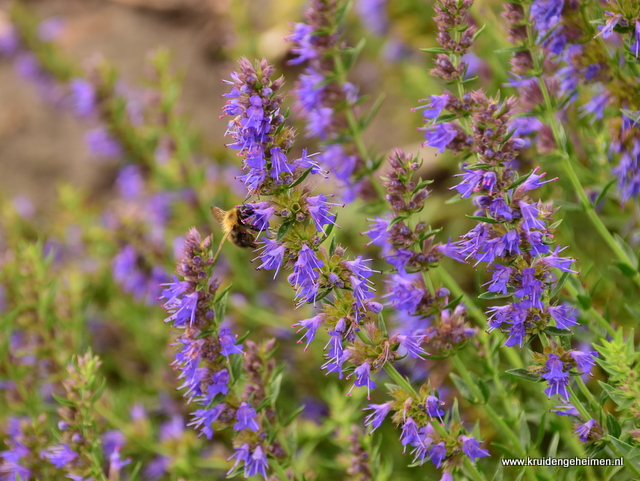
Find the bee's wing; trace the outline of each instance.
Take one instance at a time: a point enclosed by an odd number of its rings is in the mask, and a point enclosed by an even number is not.
[[[210,210],[214,218],[221,224],[223,224],[226,216],[227,212],[215,206],[211,206]]]

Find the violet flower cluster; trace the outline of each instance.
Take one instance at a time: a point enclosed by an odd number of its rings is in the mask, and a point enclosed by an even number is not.
[[[637,199],[640,194],[640,161],[639,132],[634,112],[640,108],[628,93],[635,90],[634,72],[631,66],[637,59],[640,42],[640,19],[637,8],[608,1],[604,18],[596,29],[582,18],[577,4],[553,0],[535,0],[528,11],[521,5],[507,3],[503,15],[508,23],[510,41],[521,46],[511,60],[513,77],[511,84],[518,88],[524,115],[515,121],[517,135],[537,132],[536,148],[542,153],[548,153],[559,147],[551,126],[542,123],[531,113],[548,98],[558,99],[558,115],[566,118],[568,108],[573,105],[578,106],[579,118],[587,118],[591,124],[597,121],[606,121],[612,139],[609,145],[609,156],[614,165],[611,171],[617,178],[617,190],[622,204],[631,199]],[[538,33],[538,40],[541,45],[545,71],[556,71],[551,75],[542,73],[534,64],[533,57],[536,53],[529,44],[526,26],[528,12]],[[626,57],[626,62],[614,60],[610,50],[619,51],[617,43],[625,44],[618,55],[621,60]],[[586,92],[589,100],[579,105],[580,91]],[[615,111],[614,115],[605,115],[606,111]]]
[[[101,362],[97,357],[88,352],[67,367],[68,377],[63,382],[66,398],[65,402],[58,410],[61,420],[57,425],[60,432],[59,441],[41,451],[40,456],[65,473],[67,478],[79,481],[103,478],[102,467],[96,463],[96,451],[99,447],[99,431],[96,423],[93,405],[97,400],[96,393],[96,375]],[[113,437],[114,443],[109,442],[104,445],[104,452],[108,451],[109,465],[108,471],[110,479],[119,479],[121,469],[131,461],[120,456],[120,449],[125,444],[121,433],[117,432],[118,436]]]
[[[343,248],[335,244],[328,250],[321,245],[335,224],[335,214],[330,211],[333,205],[325,194],[313,195],[308,186],[295,188],[309,174],[323,173],[320,168],[304,150],[301,159],[289,161],[287,157],[295,132],[282,123],[279,107],[284,98],[276,93],[282,84],[282,80],[270,81],[274,69],[263,60],[254,67],[245,59],[241,59],[239,72],[233,74],[231,97],[224,109],[226,114],[237,116],[230,122],[228,132],[236,141],[230,146],[239,148],[243,157],[243,168],[250,172],[241,178],[251,194],[260,194],[261,202],[245,204],[252,210],[246,221],[262,231],[258,269],[275,270],[274,278],[281,269],[293,270],[287,279],[296,292],[295,300],[298,306],[305,304],[317,305],[319,301],[334,292],[332,304],[322,304],[322,312],[311,318],[299,321],[295,325],[306,331],[303,337],[309,346],[320,326],[325,327],[331,336],[323,369],[343,377],[343,363],[349,359],[356,367],[352,374],[356,375],[355,386],[376,387],[370,377],[371,371],[379,369],[388,357],[388,351],[377,345],[372,353],[360,343],[358,352],[343,348],[343,341],[354,342],[368,311],[378,311],[381,305],[371,301],[374,295],[370,280],[373,271],[360,256],[353,260],[345,259]],[[261,136],[252,123],[257,118],[262,121],[261,131],[269,133]],[[280,217],[280,224],[276,232],[271,223]],[[260,106],[257,114],[254,106]]]
[[[141,171],[137,165],[128,165],[120,170],[116,183],[120,197],[114,204],[112,209],[104,215],[103,221],[120,250],[112,259],[112,271],[114,279],[124,291],[131,294],[136,301],[144,300],[148,304],[156,304],[162,290],[160,284],[167,282],[170,278],[164,267],[164,253],[170,250],[166,244],[166,224],[169,220],[171,196],[167,193],[148,194]]]
[[[33,85],[42,99],[57,106],[65,105],[65,91],[36,55],[21,36],[19,29],[10,23],[0,23],[0,58],[4,57],[12,60],[19,76]],[[64,30],[64,22],[59,17],[53,17],[39,23],[34,32],[34,37],[43,44],[54,42]]]
[[[372,426],[372,432],[379,428],[389,412],[395,411],[392,420],[402,430],[400,441],[404,449],[404,454],[408,448],[414,457],[413,464],[422,465],[429,461],[438,469],[443,468],[442,480],[452,479],[452,473],[461,460],[462,456],[468,456],[473,463],[479,458],[489,456],[489,451],[480,447],[480,442],[473,436],[468,436],[462,425],[449,420],[446,425],[443,421],[446,412],[441,408],[445,403],[440,401],[437,395],[430,394],[426,385],[419,391],[424,400],[420,402],[411,398],[407,399],[404,393],[398,390],[392,392],[393,400],[382,404],[371,404],[364,410],[371,410],[364,424]],[[434,428],[433,422],[445,425],[440,429]]]
[[[189,403],[194,401],[198,408],[192,413],[193,419],[189,425],[197,429],[209,439],[213,437],[215,425],[222,427],[232,427],[236,434],[234,441],[236,452],[232,457],[236,461],[229,474],[242,462],[245,477],[260,473],[266,477],[267,455],[273,448],[262,444],[260,417],[247,398],[238,399],[231,389],[233,375],[228,361],[230,357],[244,352],[243,345],[239,344],[229,328],[221,328],[216,313],[221,314],[220,299],[215,298],[219,283],[212,275],[214,261],[210,236],[202,240],[197,230],[191,229],[187,235],[184,247],[184,255],[177,268],[179,279],[176,275],[173,282],[166,284],[162,296],[166,301],[163,306],[170,315],[166,320],[181,332],[174,344],[176,348],[175,359],[172,364],[179,373],[178,379],[183,382],[179,388],[184,390],[184,396]]]
[[[554,210],[551,203],[544,204],[531,198],[530,192],[555,179],[544,180],[544,174],[538,174],[538,168],[519,178],[514,170],[514,161],[526,142],[515,136],[511,124],[511,113],[515,103],[514,99],[499,101],[488,97],[481,91],[475,91],[458,98],[447,92],[443,96],[447,101],[437,102],[434,95],[424,114],[428,126],[425,131],[426,144],[432,147],[475,155],[477,162],[464,164],[460,181],[454,188],[461,198],[472,198],[477,209],[472,218],[479,224],[451,246],[446,255],[457,260],[475,261],[475,265],[485,262],[491,275],[484,298],[511,298],[508,304],[489,307],[488,330],[502,329],[508,335],[504,345],[522,347],[533,338],[553,324],[558,330],[568,330],[577,323],[577,310],[569,305],[552,302],[552,293],[557,281],[555,270],[571,273],[575,273],[571,266],[575,259],[559,255],[564,249],[552,247],[554,226],[550,221]],[[437,19],[441,33],[454,24],[462,22],[459,11],[441,1]],[[549,387],[548,394],[565,394],[555,388],[564,382],[559,374],[562,370],[552,369],[548,375]],[[445,54],[439,54],[436,61],[438,75],[445,80],[452,80],[450,67],[439,72]],[[449,122],[439,122],[439,118],[446,109],[459,119]],[[455,45],[446,48],[458,54]],[[438,132],[451,132],[448,137]],[[447,42],[439,39],[444,48]]]
[[[308,64],[296,83],[295,94],[297,98],[296,107],[300,114],[306,121],[307,136],[319,139],[324,147],[318,158],[321,165],[331,173],[344,187],[343,200],[349,203],[369,189],[368,181],[363,175],[368,159],[364,159],[354,144],[347,117],[347,109],[352,109],[359,101],[358,88],[344,79],[341,34],[338,20],[342,8],[336,0],[311,0],[305,13],[306,23],[295,23],[292,34],[286,39],[294,44],[291,50],[294,58],[288,62],[293,65]]]
[[[451,244],[434,243],[434,238],[438,231],[431,229],[424,221],[419,221],[412,227],[412,218],[423,209],[429,193],[427,187],[431,182],[416,178],[416,174],[423,163],[401,150],[395,149],[388,158],[389,168],[383,180],[383,185],[387,193],[385,198],[392,219],[377,217],[372,220],[371,229],[363,233],[371,239],[370,244],[381,247],[384,259],[393,267],[393,272],[385,282],[388,291],[385,295],[388,304],[403,315],[403,330],[400,335],[412,357],[421,357],[425,352],[421,345],[427,343],[429,353],[442,357],[453,353],[474,335],[475,330],[466,323],[465,305],[458,305],[452,314],[447,308],[449,301],[449,291],[445,288],[429,289],[420,275],[436,267],[445,255],[455,255],[455,247]]]

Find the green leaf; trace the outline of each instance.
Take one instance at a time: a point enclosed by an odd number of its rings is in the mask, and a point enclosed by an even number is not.
[[[75,407],[76,403],[58,395],[54,393],[52,393],[53,398],[59,403],[65,406],[71,407]]]
[[[636,256],[633,248],[627,244],[625,240],[617,234],[614,233],[614,237],[619,246],[624,250],[626,254],[630,264],[634,265],[638,265],[638,259]]]
[[[292,423],[298,416],[301,412],[302,413],[306,406],[306,405],[303,404],[298,408],[284,421],[283,426],[286,427]]]
[[[586,294],[578,294],[576,297],[580,304],[584,310],[589,310],[592,306],[592,300],[590,295]]]
[[[258,412],[268,405],[273,401],[273,397],[271,396],[266,396],[258,405],[255,409]]]
[[[337,213],[334,219],[334,223],[330,223],[326,229],[325,232],[325,238],[328,238],[331,234],[336,224],[335,223],[337,220]]]
[[[504,294],[497,292],[488,292],[488,291],[479,295],[478,298],[483,299],[494,299],[507,298],[512,296],[512,294]]]
[[[523,176],[522,176],[517,179],[507,187],[507,191],[508,190],[514,189],[526,181],[533,173],[533,171],[532,171],[527,174]]]
[[[451,309],[455,308],[462,299],[464,296],[465,295],[460,295],[460,296],[454,299],[447,304],[443,309]]]
[[[534,446],[537,448],[540,448],[544,439],[544,436],[546,431],[545,426],[546,428],[546,423],[547,411],[544,411],[543,413],[539,424],[535,442]]]
[[[528,451],[531,444],[531,435],[529,427],[526,418],[525,413],[521,411],[519,418],[519,433],[520,443],[525,450]]]
[[[478,404],[480,400],[477,399],[472,393],[469,387],[463,379],[459,376],[454,373],[450,373],[449,375],[458,390],[463,398],[472,404]]]
[[[638,271],[625,262],[619,261],[614,261],[614,263],[620,270],[624,276],[631,278],[635,277]]]
[[[500,443],[492,442],[490,446],[495,447],[497,448],[506,454],[508,457],[513,458],[518,458],[519,456],[511,450],[511,448],[504,445]]]
[[[478,29],[473,36],[473,39],[471,40],[475,41],[485,29],[487,25],[488,24],[483,24],[483,26]]]
[[[384,321],[384,316],[382,312],[381,312],[379,313],[378,314],[378,327],[380,330],[384,338],[388,338],[388,331],[385,320]]]
[[[344,66],[345,71],[349,72],[357,60],[363,49],[366,44],[366,39],[364,36],[358,43],[358,44],[351,48],[342,49],[341,51],[347,54],[345,59]]]
[[[629,461],[631,461],[640,456],[640,450],[637,448],[632,446],[625,442],[624,442],[617,438],[612,436],[605,437],[614,444],[622,453],[625,458]]]
[[[486,383],[480,379],[477,379],[476,382],[483,396],[484,401],[485,405],[488,401],[490,397],[490,391]]]
[[[231,378],[237,381],[240,377],[243,369],[243,356],[239,355],[231,355],[229,362],[231,366]]]
[[[557,457],[557,450],[560,438],[560,434],[557,430],[556,432],[554,432],[553,436],[549,444],[549,447],[547,451],[547,455],[548,457],[553,458]]]
[[[444,202],[448,205],[451,204],[456,203],[462,200],[461,194],[460,193],[456,193],[454,196]]]
[[[139,461],[134,468],[130,476],[129,481],[136,481],[137,477],[138,474],[142,466],[142,462],[140,461]]]
[[[331,240],[329,250],[329,254],[330,258],[334,253],[337,246],[337,240],[335,235]]]
[[[369,111],[366,117],[360,119],[360,124],[361,130],[365,130],[374,119],[376,117],[379,110],[385,98],[385,94],[383,93],[379,95],[374,104]]]
[[[440,54],[441,53],[446,54],[447,52],[448,51],[441,47],[433,47],[429,48],[421,48],[420,51],[428,53]]]
[[[396,217],[390,221],[388,227],[387,226],[387,231],[389,231],[393,225],[394,225],[407,219],[406,217],[398,216],[400,217]]]
[[[218,323],[222,322],[225,316],[228,297],[232,285],[231,284],[225,288],[217,298],[214,304],[215,321]]]
[[[106,378],[102,378],[102,379],[99,385],[94,392],[91,397],[91,402],[92,404],[96,402],[101,396],[106,386],[107,382]]]
[[[302,183],[311,172],[313,168],[314,167],[310,167],[303,172],[302,175],[291,184],[290,183],[289,187],[292,188]]]
[[[616,417],[610,413],[606,413],[606,423],[608,434],[616,438],[619,438],[621,433],[621,427]]]
[[[570,273],[565,271],[560,278],[554,287],[550,295],[550,298],[554,298],[560,291],[564,285],[568,278]]]
[[[495,224],[500,223],[496,220],[488,217],[480,216],[474,216],[466,215],[467,218],[481,222],[487,222],[485,223]]]
[[[539,382],[541,379],[540,375],[534,374],[523,368],[514,369],[508,370],[505,372],[514,376],[529,380],[530,381]]]
[[[544,330],[543,332],[553,335],[558,336],[572,336],[573,332],[569,330],[561,329],[551,326],[547,326]]]
[[[527,50],[529,48],[523,45],[513,47],[507,48],[502,49],[494,50],[494,53],[498,54],[505,53],[513,53]]]
[[[599,203],[606,195],[608,191],[617,181],[615,178],[608,182],[592,204],[595,208]]]
[[[280,242],[290,231],[293,227],[296,221],[293,219],[289,219],[281,224],[280,228],[278,230],[276,237],[276,242]]]

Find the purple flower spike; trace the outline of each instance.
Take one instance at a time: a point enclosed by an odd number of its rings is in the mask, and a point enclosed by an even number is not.
[[[250,216],[247,217],[246,221],[250,223],[257,228],[261,230],[269,229],[269,221],[275,212],[275,208],[267,202],[258,202],[260,203],[249,204],[245,204],[250,207],[253,212]]]
[[[85,117],[94,114],[96,103],[96,94],[94,86],[88,81],[82,78],[75,78],[70,83],[70,87],[72,95],[74,107],[77,115]]]
[[[272,161],[271,174],[270,172],[271,177],[275,178],[279,177],[283,173],[292,174],[294,171],[294,166],[288,163],[286,155],[281,151],[280,147],[274,147],[270,149],[271,157],[271,163]]]
[[[107,159],[113,159],[118,158],[123,155],[123,151],[120,145],[103,126],[86,132],[85,139],[88,145],[90,153],[95,156]]]
[[[578,310],[572,307],[567,305],[562,304],[557,306],[551,306],[547,307],[547,311],[554,320],[556,325],[559,329],[570,329],[570,326],[577,325],[577,320]]]
[[[440,442],[440,443],[433,445],[429,451],[429,455],[432,463],[439,469],[441,466],[443,461],[446,457],[446,448],[444,442]]]

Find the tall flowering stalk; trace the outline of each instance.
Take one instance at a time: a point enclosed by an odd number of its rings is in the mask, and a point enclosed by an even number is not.
[[[291,162],[286,158],[294,132],[279,121],[279,107],[283,98],[274,92],[283,82],[268,80],[274,70],[263,61],[254,66],[242,58],[239,71],[233,74],[231,97],[223,111],[236,116],[229,124],[229,132],[235,141],[231,146],[240,149],[248,173],[241,178],[251,194],[259,194],[261,202],[244,204],[248,222],[263,231],[259,268],[275,270],[277,275],[281,268],[294,270],[287,278],[296,291],[297,305],[312,304],[320,311],[313,317],[294,324],[304,333],[300,340],[308,345],[315,339],[318,329],[324,327],[330,336],[323,366],[327,373],[336,372],[340,378],[355,378],[353,387],[365,387],[368,395],[377,385],[373,378],[374,373],[384,367],[403,385],[394,394],[406,417],[423,409],[421,400],[426,398],[426,385],[419,395],[411,386],[390,364],[406,355],[419,359],[428,354],[421,346],[426,334],[408,330],[389,337],[381,312],[383,306],[371,300],[374,294],[370,281],[373,271],[360,256],[353,260],[346,259],[344,249],[333,240],[328,250],[321,246],[335,223],[325,194],[312,195],[308,186],[296,188],[308,173],[320,173],[319,167],[310,161],[305,151],[302,158]],[[409,184],[414,168],[410,168],[403,153],[396,153],[395,180],[389,179],[390,186],[395,182],[396,191],[390,190],[390,201],[398,212],[411,213],[422,209],[426,195],[426,183]],[[423,226],[418,228],[415,239],[402,243],[407,248],[418,242],[425,250],[423,254],[416,253],[415,265],[430,265],[441,257],[440,246],[433,246],[427,239],[433,235]],[[431,458],[431,438],[417,425],[412,440],[423,448],[418,458],[421,464]],[[436,465],[457,452],[454,448],[438,452]],[[368,316],[372,314],[379,314],[378,326]],[[277,229],[270,224],[278,217],[282,219]],[[451,435],[440,429],[442,439],[449,439]],[[259,119],[264,127],[258,131],[254,126]],[[402,199],[408,202],[402,208],[397,203]]]
[[[98,481],[106,481],[107,477],[103,471],[101,463],[102,451],[100,445],[100,438],[94,406],[104,388],[104,382],[99,385],[97,375],[101,362],[98,357],[89,352],[74,359],[67,369],[68,377],[63,383],[65,391],[65,397],[60,399],[62,406],[57,410],[62,420],[57,424],[60,431],[60,440],[41,452],[41,456],[72,479],[94,479]],[[115,458],[111,460],[109,479],[119,479],[119,474],[122,467],[130,462]]]
[[[515,135],[510,121],[515,101],[512,97],[501,102],[486,96],[482,91],[475,91],[458,98],[450,93],[444,93],[444,102],[438,103],[433,95],[424,116],[428,125],[425,129],[426,144],[441,150],[448,149],[474,156],[476,162],[464,162],[461,180],[454,188],[462,199],[472,197],[477,210],[471,218],[478,221],[478,225],[462,237],[448,254],[451,258],[475,261],[475,265],[485,262],[492,278],[486,285],[488,290],[480,298],[499,299],[511,299],[508,304],[491,307],[487,310],[489,331],[500,329],[507,333],[505,345],[522,347],[551,326],[561,331],[577,324],[577,310],[570,306],[553,302],[557,282],[556,269],[568,273],[576,273],[570,268],[575,259],[559,255],[564,249],[551,247],[555,226],[550,220],[554,210],[551,203],[544,204],[531,198],[528,193],[555,179],[545,180],[545,174],[538,174],[538,168],[519,178],[514,169],[514,161],[526,143]],[[441,40],[455,24],[460,25],[466,11],[462,12],[454,3],[443,1],[437,7],[441,46],[452,53],[438,55],[434,74],[447,81],[459,79],[465,67],[451,61],[451,55],[459,55],[458,45],[463,44],[468,48],[464,35],[457,41]],[[566,390],[556,390],[557,382],[566,387],[570,376],[559,373],[552,378],[546,394],[560,394],[567,398]],[[443,122],[438,119],[448,109],[457,120]],[[568,374],[569,365],[559,370]],[[451,132],[448,137],[438,132]]]
[[[268,465],[267,454],[282,459],[284,453],[277,441],[265,442],[266,430],[274,420],[274,412],[267,406],[257,413],[256,408],[266,396],[265,390],[271,381],[273,366],[266,359],[273,346],[273,341],[259,348],[255,343],[240,344],[229,328],[221,327],[226,305],[228,289],[217,295],[219,283],[213,276],[214,260],[210,236],[202,240],[197,230],[193,229],[187,234],[182,261],[178,264],[177,275],[172,283],[166,284],[162,296],[166,301],[163,306],[170,315],[166,320],[181,333],[173,344],[176,348],[175,359],[172,364],[179,373],[180,386],[188,403],[194,402],[197,406],[190,424],[208,439],[212,439],[215,429],[232,428],[235,434],[234,441],[235,454],[230,458],[235,460],[229,474],[243,468],[244,477],[262,473],[265,479]],[[242,370],[239,355],[245,355],[245,368],[249,378],[241,395],[236,387]]]
[[[356,118],[355,109],[360,100],[357,87],[346,79],[348,65],[352,65],[358,52],[345,48],[342,36],[342,23],[346,15],[347,3],[334,0],[312,0],[305,11],[306,22],[295,24],[291,35],[286,39],[294,44],[291,50],[294,57],[289,63],[296,65],[307,64],[296,85],[296,109],[306,121],[306,135],[320,140],[323,148],[318,157],[320,164],[332,174],[344,187],[343,199],[351,203],[358,195],[369,199],[375,191],[368,177],[377,167],[368,154],[361,137],[362,121]],[[375,107],[370,116],[375,114]]]
[[[595,229],[617,257],[616,265],[640,287],[640,274],[626,246],[613,236],[599,216],[594,202],[606,194],[608,187],[601,188],[601,195],[590,197],[576,171],[576,165],[586,161],[592,168],[603,169],[589,157],[601,155],[592,148],[588,148],[586,157],[563,126],[570,118],[574,125],[582,124],[585,134],[581,140],[588,145],[593,137],[602,131],[602,123],[610,134],[605,153],[615,165],[611,171],[617,178],[617,192],[622,204],[638,195],[637,181],[638,173],[634,142],[637,132],[634,111],[638,109],[634,101],[637,91],[632,43],[636,41],[633,26],[638,13],[636,7],[611,5],[602,24],[596,28],[587,20],[586,10],[573,3],[536,1],[508,5],[503,15],[509,26],[509,40],[519,47],[512,60],[514,79],[510,83],[518,89],[525,115],[516,120],[517,132],[524,134],[535,133],[537,137],[536,148],[543,154],[555,153],[560,157],[566,176],[571,183],[583,209]],[[632,48],[625,46],[622,53],[615,54],[621,59],[627,57],[627,62],[614,60],[610,36],[626,33]],[[587,95],[589,100],[581,103],[582,93]],[[572,112],[575,108],[578,120]]]
[[[505,345],[523,347],[537,337],[544,347],[543,352],[534,352],[534,363],[526,371],[512,370],[512,374],[547,381],[545,393],[549,398],[556,395],[565,403],[573,402],[580,410],[585,424],[576,428],[576,435],[584,442],[592,438],[592,428],[595,433],[593,439],[598,439],[598,429],[569,386],[573,373],[589,373],[596,362],[597,352],[564,349],[562,340],[552,341],[547,336],[565,336],[577,322],[577,309],[553,300],[568,275],[576,272],[571,269],[574,259],[559,255],[564,249],[552,245],[553,231],[557,225],[550,222],[554,207],[531,198],[529,192],[554,179],[545,180],[537,167],[523,177],[516,174],[514,161],[526,143],[517,136],[511,121],[515,99],[501,101],[487,97],[481,90],[465,94],[463,84],[458,81],[459,98],[446,93],[446,102],[436,102],[442,97],[432,96],[425,115],[428,125],[425,130],[426,144],[439,149],[465,153],[466,158],[475,158],[476,162],[464,162],[460,182],[454,187],[461,198],[473,197],[477,209],[471,217],[479,224],[458,241],[450,256],[487,264],[491,277],[486,292],[479,297],[487,299],[511,299],[508,304],[490,307],[487,313],[489,331],[500,329],[507,333]],[[459,65],[455,48],[443,46],[449,55],[440,54],[434,73],[447,81],[458,80],[460,71],[442,67]],[[439,4],[441,33],[457,22],[446,20],[460,15],[454,5],[444,1]],[[444,122],[439,118],[447,109],[455,120]],[[512,22],[511,36],[518,35],[518,22]],[[574,376],[579,387],[588,393],[580,377]],[[556,271],[564,272],[562,282],[558,283]],[[540,80],[540,87],[544,92],[544,81]]]

